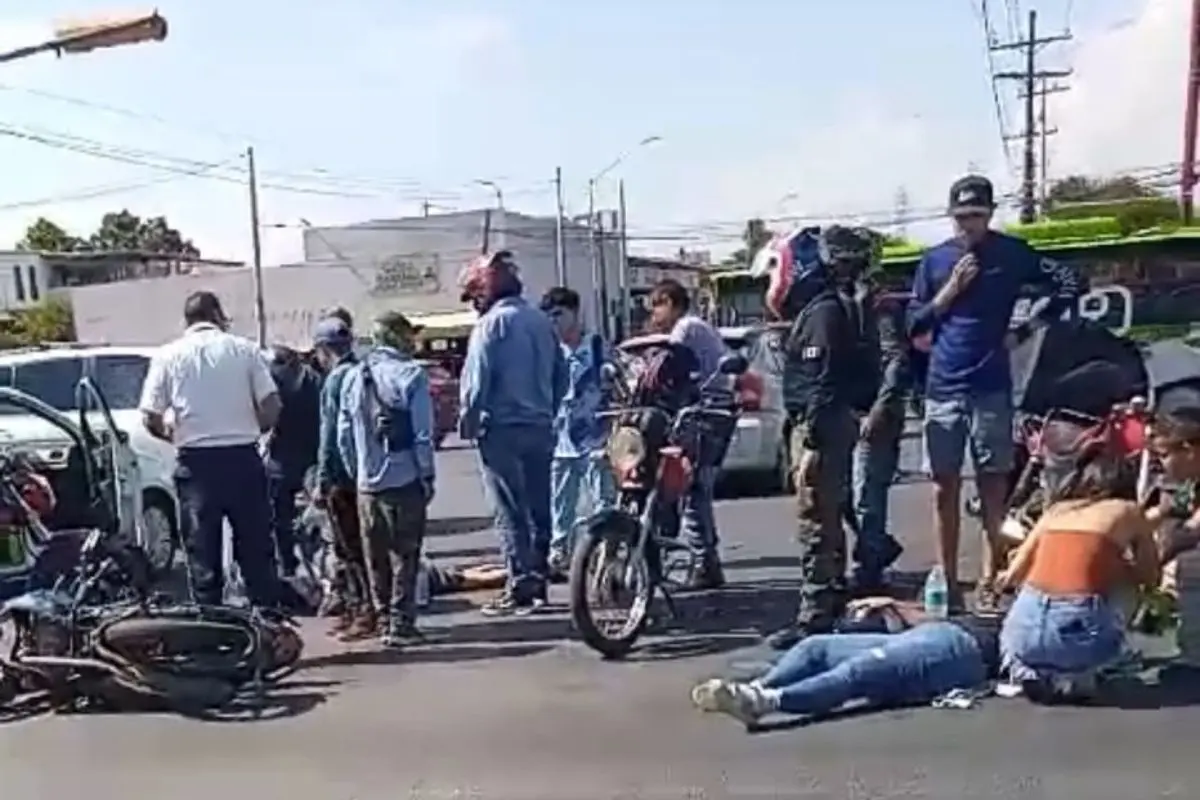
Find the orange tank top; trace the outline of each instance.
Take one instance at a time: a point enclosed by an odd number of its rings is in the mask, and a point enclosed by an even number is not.
[[[1124,554],[1119,546],[1109,538],[1098,533],[1072,530],[1049,530],[1040,534],[1032,566],[1026,582],[1044,593],[1055,595],[1107,594],[1121,582],[1127,569]]]

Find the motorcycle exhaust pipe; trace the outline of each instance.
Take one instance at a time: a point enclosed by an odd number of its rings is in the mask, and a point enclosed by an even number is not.
[[[36,669],[52,668],[89,669],[107,672],[116,677],[128,679],[129,675],[120,667],[96,659],[59,656],[46,656],[24,656],[14,666]]]

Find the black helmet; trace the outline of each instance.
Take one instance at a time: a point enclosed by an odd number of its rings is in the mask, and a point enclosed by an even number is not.
[[[822,229],[819,240],[820,256],[822,262],[839,275],[850,275],[856,277],[872,270],[877,266],[881,255],[881,246],[880,237],[868,228],[834,225]]]

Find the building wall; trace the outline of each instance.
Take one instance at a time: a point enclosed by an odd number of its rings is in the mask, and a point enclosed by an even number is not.
[[[436,312],[462,309],[456,280],[462,267],[481,252],[487,213],[482,210],[415,218],[384,220],[345,227],[308,229],[304,235],[305,265],[347,263],[360,271],[380,274],[380,290],[423,298],[423,311]],[[490,251],[511,250],[521,268],[527,298],[536,298],[557,283],[555,220],[496,210],[491,212],[488,242]],[[586,302],[601,300],[601,282],[593,279],[587,230],[570,224],[564,230],[568,284],[580,292]],[[601,247],[610,289],[610,304],[616,302],[619,270],[619,252],[614,240]]]
[[[321,312],[336,304],[345,306],[363,323],[387,309],[422,315],[465,310],[456,284],[460,268],[478,252],[479,230],[466,215],[450,215],[461,219],[406,220],[307,232],[305,243],[307,263],[263,270],[263,291],[269,341],[306,345]],[[224,268],[177,276],[69,288],[79,340],[128,344],[157,344],[177,335],[182,327],[182,308],[187,295],[198,290],[213,291],[220,297],[237,333],[256,336],[252,270]],[[506,225],[496,225],[494,247],[511,247],[520,265],[527,297],[536,298],[556,283],[554,223],[510,214]],[[570,281],[586,301],[600,294],[592,289],[586,237],[577,230],[567,241]],[[607,251],[611,285],[616,303],[617,255],[615,246]]]

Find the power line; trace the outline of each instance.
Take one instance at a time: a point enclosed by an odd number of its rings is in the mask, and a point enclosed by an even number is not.
[[[1025,62],[1023,71],[995,73],[993,79],[1009,79],[1023,81],[1024,88],[1025,125],[1020,137],[1024,142],[1024,154],[1022,174],[1022,189],[1021,222],[1030,223],[1037,219],[1038,205],[1037,191],[1038,169],[1036,154],[1036,145],[1039,135],[1043,139],[1052,133],[1044,128],[1040,133],[1036,128],[1037,120],[1037,86],[1039,81],[1069,77],[1071,70],[1038,70],[1037,65],[1037,53],[1041,45],[1069,40],[1071,35],[1067,34],[1039,38],[1037,34],[1037,10],[1029,10],[1026,39],[991,45],[992,51],[1020,50],[1024,52]]]
[[[363,176],[351,175],[321,167],[299,170],[265,170],[262,174],[283,180],[317,184],[350,190],[377,189],[403,192],[418,195],[445,200],[460,199],[466,191],[474,188],[473,182],[466,181],[448,191],[430,191],[423,181],[415,178],[383,175]],[[64,94],[0,83],[0,91],[11,91],[137,121],[143,121],[242,145],[248,141],[257,143],[261,148],[262,142],[256,137],[180,122],[151,113]],[[512,197],[524,195],[548,195],[552,188],[552,181],[548,180],[525,187],[510,188],[513,179],[502,176],[493,176],[494,182],[505,184],[505,194]]]
[[[0,212],[26,209],[44,206],[83,201],[133,192],[159,185],[169,183],[189,177],[197,177],[203,174],[207,169],[199,169],[189,174],[181,174],[164,176],[159,178],[140,182],[93,187],[75,192],[52,195],[37,199],[0,204]],[[212,169],[222,165],[213,165]]]
[[[1005,111],[996,78],[997,71],[993,47],[996,40],[991,21],[988,0],[980,0],[978,15],[981,21],[985,42],[985,51],[989,76],[989,81],[995,115],[1006,163],[1012,169],[1012,157],[1007,130],[1007,124]]]

